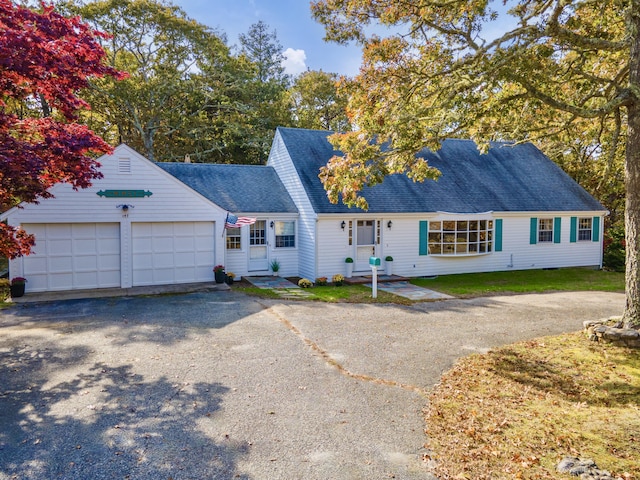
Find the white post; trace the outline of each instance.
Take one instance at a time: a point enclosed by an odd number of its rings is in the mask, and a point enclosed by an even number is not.
[[[372,296],[374,299],[377,298],[377,266],[371,265],[372,271]]]

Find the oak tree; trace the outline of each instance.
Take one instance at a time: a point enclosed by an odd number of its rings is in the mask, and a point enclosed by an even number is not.
[[[340,80],[337,74],[311,70],[298,75],[289,91],[294,119],[297,127],[302,128],[330,130],[342,132],[352,130],[346,113],[347,97],[345,93],[337,90]]]
[[[316,0],[311,3],[314,17],[325,25],[327,39],[338,42],[358,41],[363,47],[363,63],[360,73],[349,86],[349,111],[360,130],[332,138],[334,145],[344,152],[344,157],[332,159],[322,173],[330,200],[366,207],[366,200],[358,194],[364,185],[382,181],[387,174],[404,172],[416,181],[438,177],[438,172],[414,155],[423,147],[437,149],[442,138],[460,136],[474,139],[483,150],[490,140],[540,141],[544,139],[567,140],[584,126],[593,135],[581,144],[587,148],[598,147],[598,160],[614,166],[616,156],[624,151],[625,188],[626,266],[626,305],[623,317],[625,326],[640,329],[640,0],[524,0],[520,1],[460,0]],[[390,28],[382,37],[380,25]]]

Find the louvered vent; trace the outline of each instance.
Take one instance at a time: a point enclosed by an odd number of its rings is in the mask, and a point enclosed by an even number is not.
[[[131,172],[131,159],[129,158],[119,158],[118,161],[119,161],[118,166],[118,173],[123,174],[130,174]]]

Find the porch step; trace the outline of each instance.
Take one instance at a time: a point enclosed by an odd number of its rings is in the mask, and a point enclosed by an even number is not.
[[[345,278],[344,283],[347,284],[366,284],[372,282],[372,275],[367,275],[365,276],[353,276],[350,278]],[[406,277],[395,275],[389,275],[380,274],[378,277],[378,282],[392,282],[409,281],[410,279]]]

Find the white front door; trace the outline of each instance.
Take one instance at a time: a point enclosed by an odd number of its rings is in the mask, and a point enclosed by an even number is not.
[[[263,271],[268,270],[268,252],[266,234],[266,220],[257,220],[255,223],[250,225],[249,248],[249,271]]]
[[[355,271],[364,271],[369,269],[369,258],[376,255],[377,240],[379,233],[379,221],[375,220],[357,220],[356,225],[356,250]]]

